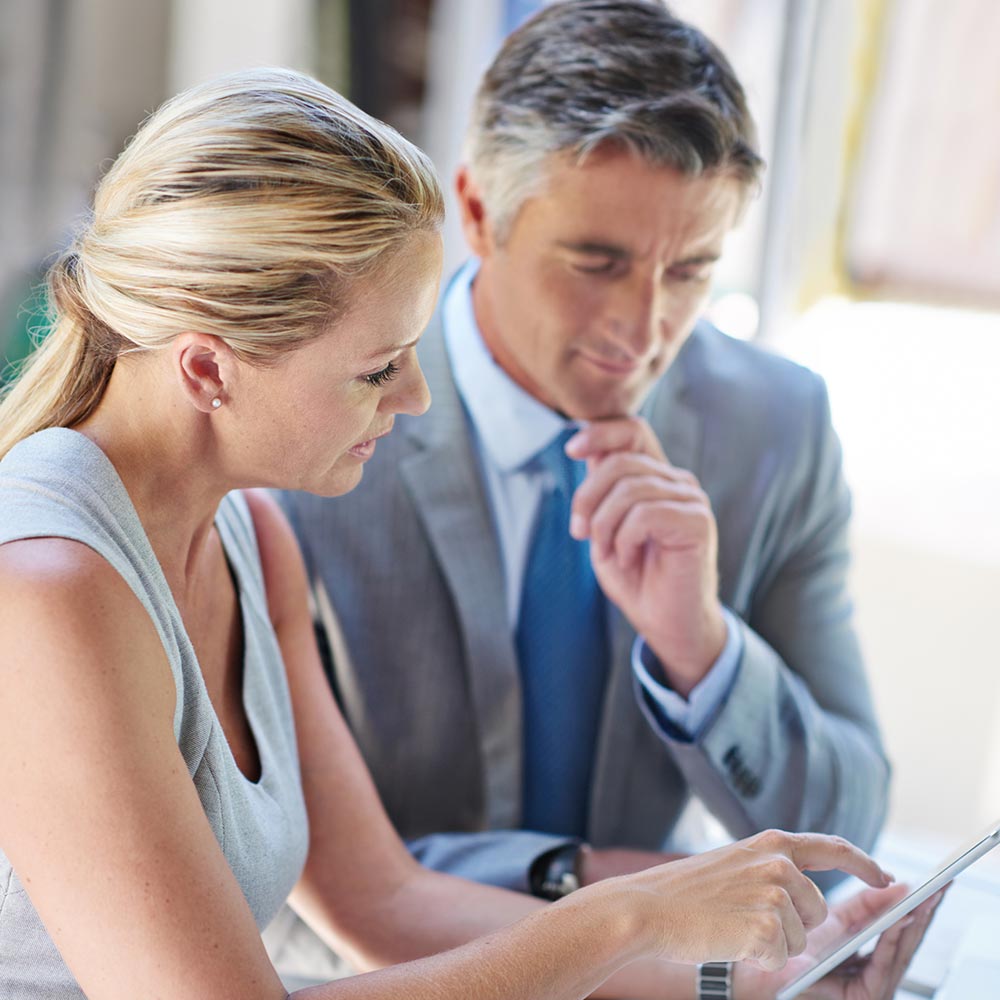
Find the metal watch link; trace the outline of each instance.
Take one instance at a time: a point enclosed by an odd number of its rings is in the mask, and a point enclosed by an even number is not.
[[[732,962],[708,962],[698,966],[697,975],[697,1000],[733,1000],[732,981]]]

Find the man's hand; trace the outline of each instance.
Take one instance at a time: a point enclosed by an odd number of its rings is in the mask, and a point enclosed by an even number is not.
[[[864,958],[853,957],[808,989],[802,996],[811,1000],[891,1000],[916,950],[919,946],[945,890],[941,890],[882,934],[874,951]],[[793,958],[778,972],[764,972],[748,964],[736,966],[734,980],[735,995],[750,1000],[771,1000],[779,990],[799,976],[827,951],[832,943],[856,931],[907,895],[910,890],[906,885],[896,885],[886,889],[864,890],[843,903],[831,909],[826,920],[807,935],[805,952]]]
[[[592,422],[567,442],[566,451],[570,457],[587,461],[587,475],[573,498],[570,532],[577,539],[589,538],[595,575],[606,596],[617,605],[658,657],[670,686],[685,698],[712,666],[725,646],[727,631],[718,596],[716,523],[708,498],[693,475],[670,464],[649,424],[641,418],[617,418]]]

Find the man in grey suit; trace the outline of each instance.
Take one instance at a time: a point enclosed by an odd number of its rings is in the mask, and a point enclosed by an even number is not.
[[[884,818],[889,769],[880,742],[845,585],[850,503],[822,380],[802,368],[727,337],[699,318],[723,243],[754,189],[762,166],[741,85],[713,43],[652,0],[581,0],[549,6],[508,39],[479,87],[458,186],[464,229],[474,257],[450,282],[418,355],[434,399],[427,416],[402,418],[368,463],[360,487],[336,500],[291,493],[282,499],[304,551],[330,656],[331,681],[393,821],[426,865],[555,898],[580,883],[661,861],[690,797],[699,798],[735,838],[769,827],[834,832],[870,848]]]

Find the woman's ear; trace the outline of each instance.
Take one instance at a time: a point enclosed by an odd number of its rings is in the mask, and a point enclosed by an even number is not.
[[[177,336],[171,345],[172,359],[184,395],[193,406],[203,412],[209,413],[223,406],[231,393],[236,360],[231,348],[219,337],[208,334],[190,332]]]

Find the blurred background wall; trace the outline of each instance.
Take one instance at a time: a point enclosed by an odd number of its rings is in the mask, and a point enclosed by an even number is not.
[[[959,834],[1000,814],[1000,662],[995,652],[1000,593],[1000,395],[995,388],[1000,361],[1000,131],[995,126],[1000,97],[1000,4],[982,0],[676,0],[675,8],[721,43],[747,85],[770,166],[762,195],[730,244],[718,277],[710,314],[723,329],[793,357],[826,376],[856,501],[854,585],[870,670],[896,772],[890,825],[899,832]],[[27,330],[44,322],[33,296],[48,256],[59,248],[86,207],[95,181],[147,112],[182,87],[241,66],[280,64],[312,72],[427,148],[447,180],[457,165],[473,84],[505,33],[540,4],[523,0],[0,0],[0,356],[13,361],[27,349]],[[445,236],[450,266],[465,254],[453,213]]]

